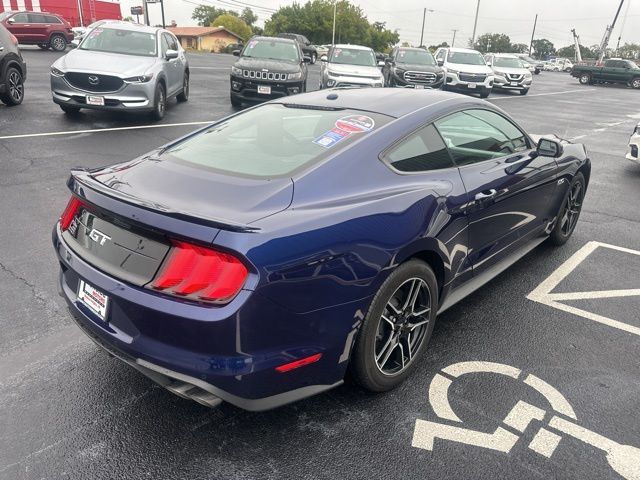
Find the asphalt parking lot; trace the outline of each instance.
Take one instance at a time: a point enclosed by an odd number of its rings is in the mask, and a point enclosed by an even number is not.
[[[25,48],[29,72],[24,105],[14,108],[0,107],[0,453],[0,479],[60,478],[317,479],[535,478],[590,479],[640,478],[640,450],[620,446],[640,447],[640,167],[624,159],[629,136],[640,119],[640,92],[619,87],[583,86],[565,73],[545,72],[535,78],[529,95],[492,94],[490,99],[511,114],[529,133],[551,133],[586,144],[594,167],[579,226],[564,248],[539,247],[502,275],[439,317],[429,349],[412,379],[393,392],[373,397],[348,383],[325,394],[269,412],[251,413],[224,404],[215,411],[172,395],[126,365],[98,350],[71,321],[56,288],[58,269],[50,239],[51,228],[69,199],[65,181],[71,166],[94,167],[127,160],[233,111],[228,99],[228,71],[234,57],[226,55],[191,55],[191,99],[182,105],[172,101],[161,124],[145,118],[89,112],[69,119],[50,99],[48,70],[58,54]],[[308,88],[317,87],[319,66],[312,66]]]

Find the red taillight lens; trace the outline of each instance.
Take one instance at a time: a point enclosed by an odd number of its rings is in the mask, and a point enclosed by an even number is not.
[[[16,36],[12,34],[10,34],[10,39],[12,43],[16,46],[18,45],[18,40]]]
[[[284,373],[294,369],[296,369],[319,361],[322,356],[321,352],[313,355],[276,367],[275,370],[280,373]]]
[[[60,225],[61,231],[66,231],[69,227],[73,219],[77,213],[81,206],[84,206],[83,202],[76,197],[72,196],[67,205],[60,218]]]
[[[248,275],[247,269],[243,263],[232,255],[207,248],[179,241],[173,241],[173,246],[166,261],[155,279],[149,284],[150,288],[172,295],[202,301],[222,303],[231,299],[240,291]]]

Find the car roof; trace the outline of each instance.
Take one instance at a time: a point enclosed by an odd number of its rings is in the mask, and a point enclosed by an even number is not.
[[[272,41],[284,43],[291,43],[296,44],[295,40],[294,40],[290,38],[280,37],[261,36],[257,35],[259,36],[252,36],[250,40]]]
[[[477,50],[465,48],[451,47],[444,47],[446,48],[451,52],[459,52],[464,53],[462,52],[473,53],[479,53]]]
[[[400,46],[402,47],[398,47],[397,46],[398,50],[411,51],[421,51],[430,53],[429,51],[423,48],[415,47],[404,47]]]
[[[269,103],[274,103],[303,106],[310,106],[324,108],[341,108],[368,111],[398,118],[416,111],[425,107],[433,106],[443,101],[448,101],[450,105],[474,103],[486,106],[487,102],[463,95],[437,90],[424,90],[384,88],[339,88],[314,91],[286,98],[277,99]]]
[[[154,27],[121,21],[116,22],[108,21],[103,24],[98,26],[105,28],[132,31],[154,33],[165,30],[160,27]]]
[[[332,47],[337,48],[360,50],[373,50],[369,47],[360,45],[350,44],[337,44]]]

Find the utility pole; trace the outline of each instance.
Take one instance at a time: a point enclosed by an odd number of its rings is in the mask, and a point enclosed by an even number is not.
[[[334,4],[333,20],[332,39],[332,45],[335,45],[335,37],[336,21],[337,5],[337,1],[335,1]]]
[[[148,11],[148,4],[146,0],[143,0],[144,12],[144,17],[145,23],[148,27],[150,24],[150,23]]]
[[[423,13],[423,18],[421,34],[420,45],[419,44],[420,47],[423,46],[424,31],[425,27],[426,16],[427,12],[430,12],[431,13],[435,11],[431,9],[424,8]]]
[[[614,28],[621,9],[624,2],[624,0],[621,0],[613,20],[612,24],[606,28],[604,36],[602,42],[600,46],[600,54],[598,59],[598,63],[602,62],[606,53],[606,49],[612,32]]]
[[[164,9],[163,0],[160,0],[160,4],[162,17],[162,24],[163,28],[166,28],[165,19],[165,14]]]
[[[451,47],[454,47],[455,43],[456,32],[459,30],[456,29],[452,29],[453,33],[453,35]]]
[[[532,34],[529,49],[529,56],[531,56],[532,52],[532,44],[534,39],[537,22],[538,14],[535,15],[535,16]]]
[[[475,42],[476,31],[480,4],[480,0],[477,0],[477,6],[475,16],[473,31],[471,42],[472,49]]]
[[[425,27],[426,13],[427,9],[425,7],[423,10],[423,19],[422,23],[421,36],[419,46],[420,48],[423,44],[424,28]]]
[[[82,7],[81,0],[77,0],[77,5],[79,18],[80,26],[83,27],[84,27],[84,23]]]

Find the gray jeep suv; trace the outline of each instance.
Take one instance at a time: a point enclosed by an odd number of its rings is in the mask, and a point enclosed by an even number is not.
[[[103,24],[91,30],[77,47],[52,64],[50,76],[53,101],[58,104],[65,113],[76,113],[83,108],[118,111],[149,112],[157,120],[164,117],[167,100],[175,96],[180,101],[187,101],[189,93],[189,66],[185,53],[175,36],[167,30],[131,24]]]

